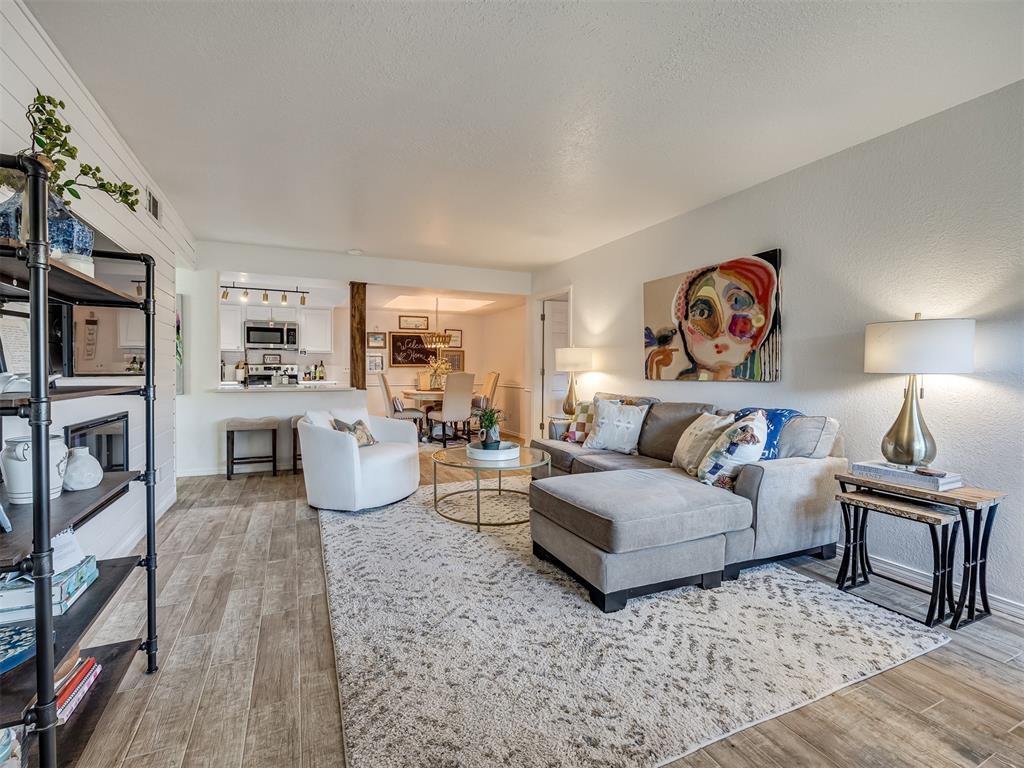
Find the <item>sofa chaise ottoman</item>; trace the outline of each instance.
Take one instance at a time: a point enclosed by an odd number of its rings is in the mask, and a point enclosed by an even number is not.
[[[530,489],[530,521],[534,555],[564,568],[587,588],[593,602],[606,613],[624,608],[629,598],[686,585],[713,588],[738,576],[741,568],[800,554],[834,557],[840,528],[839,511],[834,501],[836,473],[847,469],[836,421],[825,417],[797,417],[788,422],[779,436],[779,458],[744,465],[732,490],[710,486],[671,466],[671,454],[680,435],[700,413],[715,412],[714,405],[698,403],[665,403],[654,401],[641,431],[638,456],[584,449],[582,445],[552,439],[532,441],[534,446],[549,451],[560,473],[532,481]]]

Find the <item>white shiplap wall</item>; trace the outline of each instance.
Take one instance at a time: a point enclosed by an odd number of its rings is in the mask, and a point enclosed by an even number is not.
[[[156,258],[157,324],[155,358],[157,397],[156,421],[157,493],[158,512],[164,511],[175,499],[174,433],[175,395],[174,311],[176,265],[195,267],[195,253],[191,233],[73,70],[20,0],[0,1],[0,151],[13,154],[26,146],[27,124],[23,117],[24,106],[35,94],[35,88],[66,101],[65,118],[73,126],[72,141],[79,147],[81,160],[100,165],[107,176],[131,182],[141,189],[148,187],[162,200],[162,218],[159,224],[141,209],[134,214],[102,194],[88,193],[73,206],[76,214],[127,251],[149,253]],[[117,555],[129,549],[144,533],[144,488],[135,483],[130,493],[81,528],[82,545],[100,557]],[[97,398],[54,404],[53,413],[54,427],[121,410],[129,410],[132,468],[143,468],[144,457],[143,401],[136,396],[104,399]],[[4,418],[4,435],[27,433],[27,427],[20,419]]]

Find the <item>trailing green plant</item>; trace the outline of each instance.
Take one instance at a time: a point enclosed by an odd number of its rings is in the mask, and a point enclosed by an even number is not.
[[[480,429],[489,430],[501,423],[505,418],[502,410],[488,406],[474,409],[473,414],[478,420]]]
[[[25,116],[31,127],[31,147],[25,152],[35,152],[48,158],[51,165],[48,182],[51,192],[70,206],[71,202],[66,196],[81,200],[80,188],[95,189],[108,195],[134,212],[139,202],[139,189],[126,182],[111,182],[102,177],[102,169],[97,165],[79,163],[77,174],[62,180],[69,160],[78,160],[78,148],[69,142],[72,127],[63,120],[58,111],[65,109],[65,102],[54,97],[42,94],[37,88],[37,95],[26,109]]]

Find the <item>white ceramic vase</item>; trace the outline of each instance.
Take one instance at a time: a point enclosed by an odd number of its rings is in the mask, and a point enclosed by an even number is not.
[[[30,436],[11,437],[5,441],[5,447],[0,454],[0,468],[10,501],[15,504],[27,504],[32,502],[32,453]],[[50,466],[49,488],[51,500],[57,498],[62,494],[64,476],[67,465],[68,449],[59,435],[51,435],[49,448]]]
[[[104,474],[102,467],[96,458],[92,457],[87,447],[75,447],[70,450],[63,482],[63,489],[69,491],[79,491],[94,488],[101,482]]]

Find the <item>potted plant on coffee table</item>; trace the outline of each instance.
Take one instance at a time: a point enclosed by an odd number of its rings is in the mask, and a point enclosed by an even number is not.
[[[501,444],[499,426],[500,422],[505,419],[502,410],[487,406],[474,409],[473,415],[478,419],[480,430],[480,439],[483,448],[489,450],[498,450]]]

